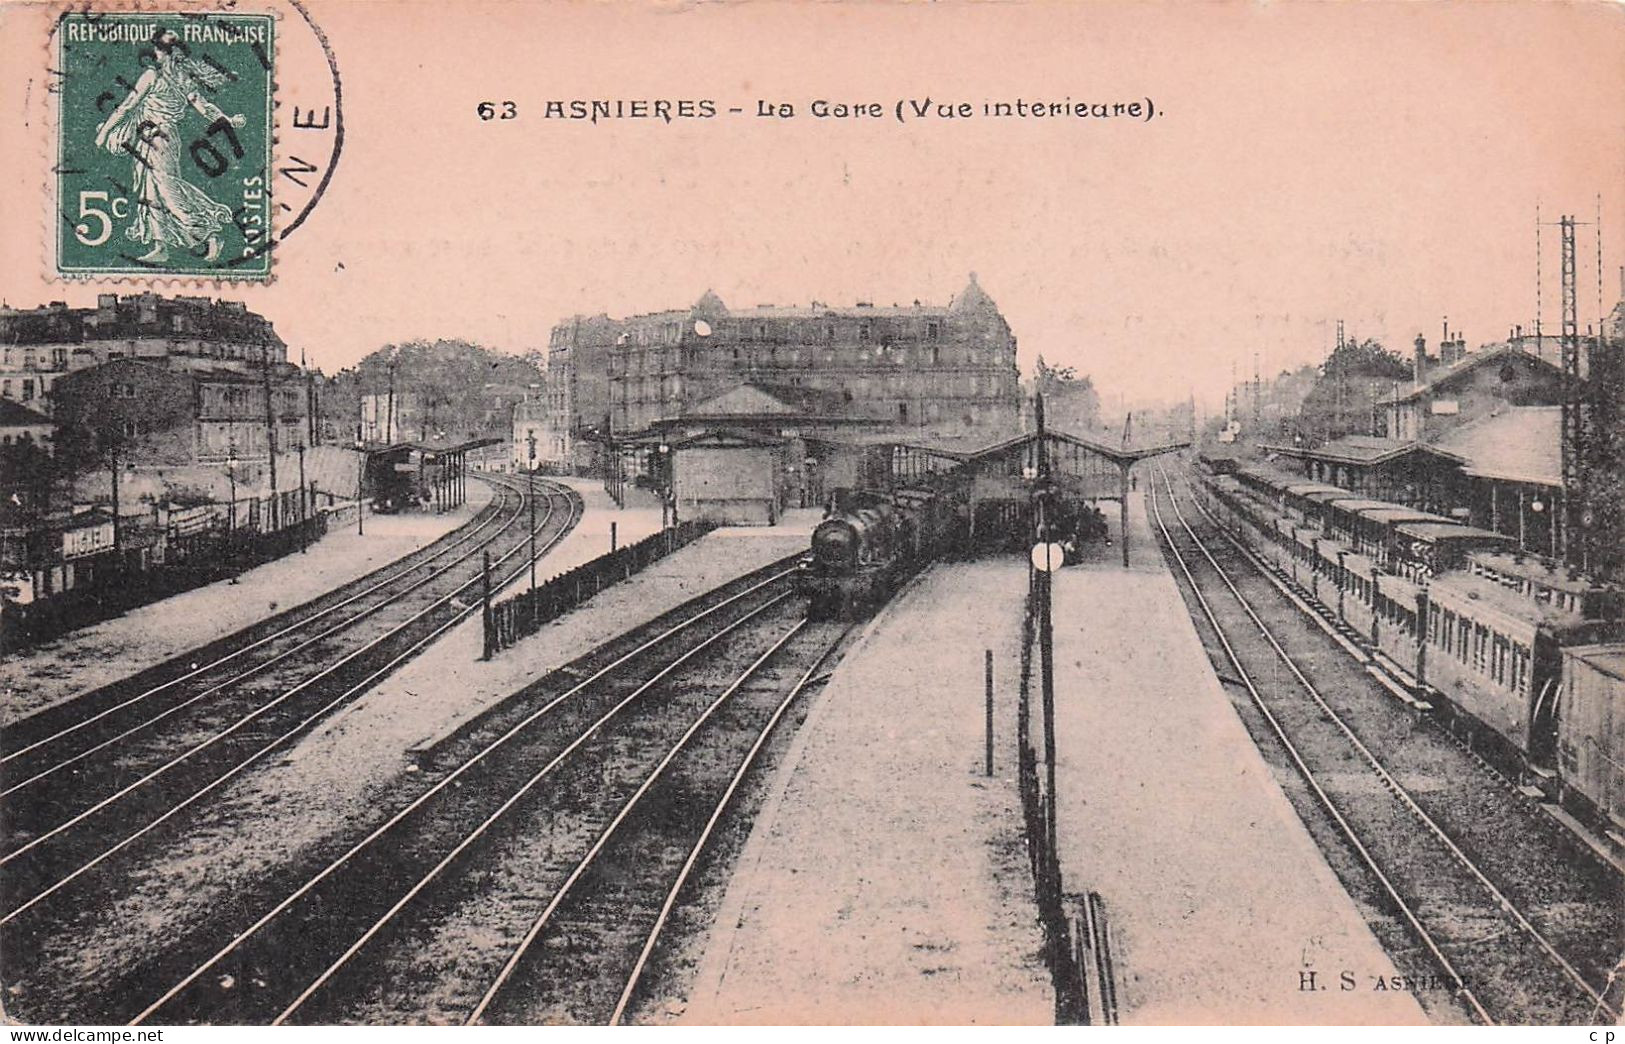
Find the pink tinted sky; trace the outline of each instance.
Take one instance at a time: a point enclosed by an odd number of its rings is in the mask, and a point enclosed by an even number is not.
[[[1340,316],[1352,332],[1404,349],[1418,331],[1435,341],[1445,313],[1476,345],[1534,317],[1534,205],[1591,220],[1601,193],[1608,307],[1617,299],[1625,239],[1625,6],[1597,4],[987,4],[897,5],[400,3],[309,0],[342,66],[347,130],[345,153],[324,201],[277,259],[276,284],[234,292],[273,319],[284,338],[330,372],[396,339],[458,335],[514,352],[545,345],[550,326],[571,314],[685,307],[710,286],[731,304],[947,301],[974,269],[1017,331],[1025,370],[1037,354],[1092,374],[1110,395],[1218,400],[1235,361],[1247,372],[1257,350],[1271,369],[1319,359]],[[883,102],[926,97],[952,101],[1153,99],[1163,115],[1147,124],[1056,119],[852,124],[810,118],[813,98]],[[547,99],[708,98],[753,110],[759,97],[795,103],[794,121],[728,116],[685,124],[543,120]],[[0,288],[14,306],[55,298],[88,303],[95,290],[46,283],[32,217],[44,204],[25,190],[5,198]],[[40,80],[14,75],[40,55],[39,21],[15,6],[4,17],[3,119],[38,105]],[[1590,228],[1581,230],[1581,323],[1597,313],[1596,263]],[[1546,323],[1557,324],[1556,234],[1546,240]],[[480,100],[515,100],[520,119],[483,124],[474,114]],[[24,161],[24,190],[45,183],[44,162]]]

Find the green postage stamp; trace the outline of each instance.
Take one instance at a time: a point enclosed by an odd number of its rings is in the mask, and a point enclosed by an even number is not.
[[[268,14],[206,13],[104,13],[82,11],[64,14],[58,26],[57,274],[64,277],[134,276],[266,280],[271,273],[269,175],[273,149],[274,17]]]

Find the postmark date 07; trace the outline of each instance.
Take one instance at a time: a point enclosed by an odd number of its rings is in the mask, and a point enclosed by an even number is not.
[[[509,120],[516,119],[518,114],[516,102],[512,101],[485,101],[479,103],[476,108],[477,114],[482,121],[503,120]]]

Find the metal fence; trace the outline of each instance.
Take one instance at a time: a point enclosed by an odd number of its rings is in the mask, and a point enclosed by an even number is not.
[[[667,529],[604,555],[559,575],[535,588],[487,606],[484,615],[484,655],[486,659],[511,646],[590,598],[604,588],[629,577],[715,528],[708,521],[689,521]]]

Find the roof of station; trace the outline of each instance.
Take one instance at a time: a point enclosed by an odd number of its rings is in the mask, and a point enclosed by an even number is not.
[[[1516,407],[1470,422],[1450,431],[1438,440],[1439,447],[1459,456],[1464,462],[1463,473],[1488,479],[1556,487],[1561,485],[1561,407]]]
[[[1562,375],[1562,369],[1537,355],[1514,346],[1499,346],[1487,350],[1471,353],[1447,366],[1426,371],[1420,384],[1399,390],[1378,400],[1382,405],[1408,401],[1427,395],[1437,387],[1451,383],[1463,375],[1488,365],[1511,361],[1526,362],[1533,369],[1543,369],[1558,376]]]
[[[1188,440],[1148,446],[1130,446],[1116,445],[1100,440],[1078,436],[1054,429],[1046,429],[1042,436],[1048,441],[1077,447],[1104,457],[1120,465],[1186,448],[1191,444]],[[986,447],[970,454],[967,459],[973,461],[1000,456],[1031,446],[1040,437],[1037,431],[1024,433]]]
[[[1409,441],[1370,436],[1348,435],[1314,448],[1280,445],[1265,446],[1267,450],[1287,456],[1362,466],[1375,466],[1417,453],[1447,458],[1457,463],[1463,462],[1461,457],[1437,445],[1416,441]]]
[[[500,444],[504,440],[494,437],[481,437],[463,440],[438,439],[430,440],[404,441],[385,445],[370,446],[365,448],[365,452],[370,455],[383,455],[415,451],[440,454],[464,452],[477,448]]]

